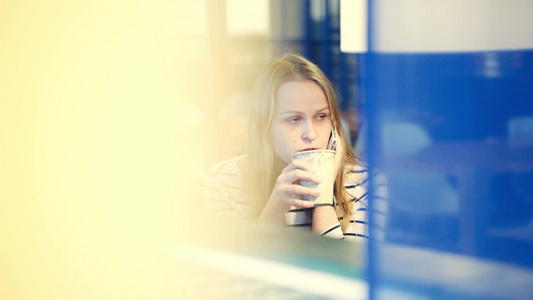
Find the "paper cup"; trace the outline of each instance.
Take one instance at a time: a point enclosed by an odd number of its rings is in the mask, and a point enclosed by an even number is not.
[[[311,167],[314,173],[323,179],[319,184],[311,181],[303,180],[300,181],[300,185],[308,187],[317,187],[321,192],[318,197],[310,196],[303,196],[302,199],[312,201],[318,204],[325,203],[332,203],[334,179],[334,171],[335,151],[331,150],[313,150],[300,152],[293,155],[293,159],[296,159],[306,161]]]

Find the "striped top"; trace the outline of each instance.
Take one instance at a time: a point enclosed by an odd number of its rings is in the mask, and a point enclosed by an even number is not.
[[[248,217],[250,212],[251,205],[245,196],[247,191],[242,187],[241,176],[241,172],[237,164],[244,156],[240,156],[222,162],[212,167],[206,175],[204,196],[205,200],[205,208],[210,212],[225,216],[236,217]],[[350,224],[342,231],[340,223],[344,217],[341,212],[338,212],[338,217],[339,223],[324,231],[322,235],[328,237],[353,241],[368,239],[367,189],[368,175],[368,170],[361,166],[355,166],[353,169],[347,170],[345,178],[345,185],[350,200],[353,204],[353,212],[350,218]],[[304,228],[310,231],[312,216],[312,208],[304,209],[292,207],[285,215],[287,226]]]

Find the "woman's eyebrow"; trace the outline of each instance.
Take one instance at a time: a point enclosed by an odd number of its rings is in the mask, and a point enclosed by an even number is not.
[[[301,114],[303,113],[299,111],[289,110],[290,111],[285,111],[280,113],[280,115],[293,114]],[[327,111],[331,110],[330,109],[329,107],[325,107],[323,108],[318,110],[314,113],[319,113]]]
[[[330,108],[328,107],[324,107],[326,108],[323,108],[317,111],[317,113],[318,113],[330,110]]]
[[[280,115],[291,114],[300,114],[303,112],[295,111],[283,111],[285,112],[281,112]]]

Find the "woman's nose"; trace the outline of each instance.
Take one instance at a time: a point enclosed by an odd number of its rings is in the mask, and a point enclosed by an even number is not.
[[[311,123],[313,122],[306,122],[304,125],[303,131],[302,134],[302,138],[303,140],[312,141],[317,138],[316,128],[315,130],[314,124]]]

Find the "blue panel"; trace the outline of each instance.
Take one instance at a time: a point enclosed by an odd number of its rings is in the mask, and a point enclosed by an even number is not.
[[[366,153],[371,170],[382,172],[388,180],[389,196],[389,213],[385,243],[371,243],[369,276],[372,288],[371,298],[386,298],[400,296],[407,290],[410,296],[441,298],[526,298],[533,295],[533,151],[533,50],[518,50],[514,51],[422,54],[413,53],[389,54],[372,52],[366,55],[366,77],[364,83],[364,107],[368,124]],[[502,287],[510,284],[514,287],[502,294],[494,286]],[[507,281],[502,284],[501,276],[507,276]]]

